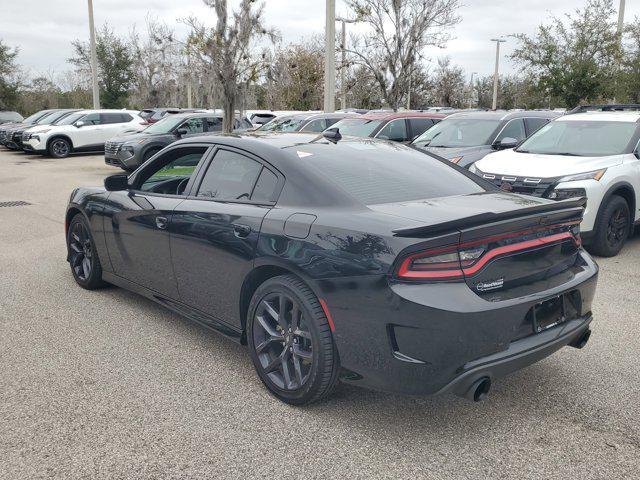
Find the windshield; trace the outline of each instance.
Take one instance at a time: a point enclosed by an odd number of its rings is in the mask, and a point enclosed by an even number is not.
[[[150,125],[142,131],[149,134],[164,134],[169,133],[176,127],[186,119],[180,116],[179,117],[170,115],[155,123]]]
[[[293,118],[283,118],[279,119],[275,119],[265,124],[257,130],[263,131],[278,132],[297,132],[307,123],[307,119]]]
[[[32,123],[36,121],[41,115],[42,117],[42,110],[31,115],[23,120],[23,123]],[[45,114],[46,117],[49,114]]]
[[[493,134],[499,127],[502,121],[491,119],[457,119],[451,118],[442,121],[435,125],[424,133],[413,142],[415,144],[433,147],[467,147],[485,145],[490,144],[493,138]]]
[[[86,115],[85,113],[73,113],[61,119],[57,122],[57,125],[69,125],[74,123],[78,120]]]
[[[46,115],[40,119],[35,123],[38,125],[44,125],[51,124],[68,114],[68,112],[66,111],[59,111],[57,112],[53,112]]]
[[[338,128],[341,135],[346,136],[362,137],[364,138],[372,136],[373,132],[384,122],[381,120],[353,119],[344,119],[331,126],[332,129]]]
[[[540,129],[516,150],[520,152],[555,155],[580,156],[593,157],[615,155],[626,153],[629,144],[638,128],[638,124],[634,122],[588,121],[556,121],[548,124]]]

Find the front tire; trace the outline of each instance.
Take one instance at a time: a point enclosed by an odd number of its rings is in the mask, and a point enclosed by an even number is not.
[[[329,395],[337,383],[339,364],[338,354],[327,318],[318,299],[305,283],[293,275],[286,275],[268,279],[254,293],[248,310],[247,329],[247,337],[250,354],[258,375],[269,391],[281,401],[294,405],[305,405],[322,399]]]
[[[92,290],[102,287],[106,284],[102,279],[102,270],[93,239],[87,221],[81,213],[75,215],[71,221],[67,234],[67,246],[69,254],[69,261],[74,279],[78,285],[87,290]]]
[[[56,158],[64,158],[68,157],[72,150],[71,143],[67,139],[63,138],[55,138],[51,140],[48,146],[47,151],[50,156]]]
[[[596,222],[595,237],[590,249],[594,254],[605,257],[610,257],[615,256],[620,252],[629,236],[631,231],[631,218],[629,206],[624,198],[614,194],[608,201],[601,212]]]

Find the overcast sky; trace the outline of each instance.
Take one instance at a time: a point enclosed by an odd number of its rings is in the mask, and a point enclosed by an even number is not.
[[[20,47],[19,63],[27,68],[32,74],[45,73],[51,70],[60,72],[71,68],[66,61],[71,54],[71,40],[88,38],[87,13],[87,0],[0,0],[0,38],[10,45]],[[430,48],[424,53],[435,61],[439,56],[448,55],[468,73],[477,72],[482,75],[493,73],[495,48],[489,39],[498,36],[521,32],[533,33],[539,24],[554,15],[561,15],[583,6],[587,0],[462,0],[466,5],[459,9],[463,21],[451,31],[453,38],[444,50]],[[186,29],[177,19],[195,15],[204,20],[214,18],[211,11],[199,0],[94,0],[96,27],[108,22],[118,33],[126,34],[135,26],[143,32],[146,15],[151,15],[174,26],[179,33],[186,33]],[[278,28],[285,42],[294,42],[324,30],[324,12],[325,0],[266,0],[266,13],[268,25]],[[640,16],[640,0],[627,0],[626,21],[632,21],[635,16]],[[337,13],[346,17],[349,13],[342,0],[337,0]],[[515,68],[503,57],[503,71],[512,72]],[[512,40],[504,46],[504,54],[508,54],[515,44]]]

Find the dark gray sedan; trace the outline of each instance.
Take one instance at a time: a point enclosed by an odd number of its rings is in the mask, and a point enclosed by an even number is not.
[[[493,151],[513,148],[541,127],[562,114],[551,111],[519,111],[513,112],[497,111],[493,112],[483,111],[454,113],[435,125],[413,141],[412,145],[418,148],[438,155],[466,168]]]
[[[210,112],[202,112],[198,113],[187,113],[170,115],[155,123],[140,132],[110,139],[105,145],[105,163],[110,165],[117,166],[127,171],[131,171],[141,165],[165,147],[180,139],[203,134],[221,132],[223,119],[221,114]],[[236,118],[234,128],[236,130],[246,130],[252,128],[252,124],[245,118]]]

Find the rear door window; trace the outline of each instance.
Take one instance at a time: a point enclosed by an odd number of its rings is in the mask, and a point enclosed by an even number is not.
[[[110,124],[123,123],[122,114],[118,113],[104,113],[100,115],[100,123],[104,125],[106,124]]]
[[[206,118],[205,119],[206,127],[206,131],[211,132],[220,132],[222,129],[222,118],[218,117],[208,117]]]
[[[216,154],[205,174],[197,193],[198,197],[212,198],[222,200],[250,200],[254,186],[263,168],[261,163],[233,151],[220,149]]]
[[[421,135],[427,130],[434,124],[433,120],[428,118],[413,118],[408,120],[411,128],[411,133],[413,139]]]
[[[523,121],[525,122],[526,132],[527,136],[531,136],[537,130],[549,122],[549,119],[543,118],[527,118]]]

